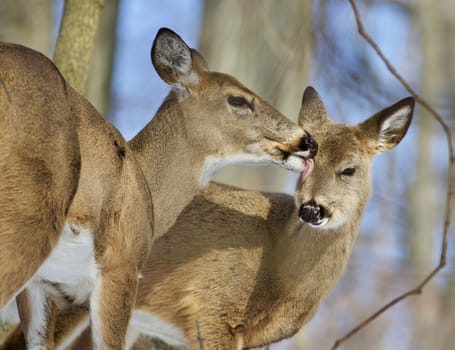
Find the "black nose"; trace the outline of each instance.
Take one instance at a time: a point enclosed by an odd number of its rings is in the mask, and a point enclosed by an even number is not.
[[[299,213],[298,214],[300,219],[304,222],[316,225],[320,223],[324,218],[327,218],[328,214],[327,209],[323,206],[317,205],[314,201],[310,201],[306,203],[303,203],[299,209]]]
[[[307,132],[307,136],[303,137],[301,140],[299,147],[302,151],[307,152],[309,152],[308,158],[312,158],[317,154],[318,148],[318,144],[314,138],[308,133]]]

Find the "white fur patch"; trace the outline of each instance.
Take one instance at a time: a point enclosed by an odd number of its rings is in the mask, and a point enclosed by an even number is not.
[[[205,162],[202,169],[199,181],[201,188],[205,187],[213,178],[217,171],[221,169],[226,166],[234,164],[253,165],[264,165],[272,163],[271,157],[267,155],[259,156],[255,154],[240,154],[221,158],[209,157]]]
[[[142,310],[134,310],[130,322],[128,332],[132,336],[139,333],[142,333],[152,337],[158,338],[170,345],[176,347],[187,347],[188,343],[183,331],[178,327],[162,319],[156,315]]]
[[[35,349],[42,348],[42,331],[47,322],[46,312],[47,308],[46,299],[49,288],[41,282],[45,281],[56,283],[61,291],[78,303],[87,300],[95,288],[95,283],[98,278],[98,270],[95,262],[93,234],[88,230],[67,223],[54,249],[29,282],[25,286],[28,290],[32,316],[28,339],[28,345]],[[13,299],[0,314],[2,320],[13,322],[18,321],[18,316],[16,303]],[[66,340],[68,342],[75,338],[88,324],[88,322],[77,327],[75,336]],[[96,302],[91,300],[92,313]],[[65,348],[64,343],[60,348]]]
[[[100,277],[96,281],[94,292],[93,290],[90,300],[90,305],[91,327],[93,345],[94,349],[103,349],[102,328],[102,322],[99,316],[100,313],[99,308],[99,296],[102,290],[102,281]]]
[[[93,234],[89,231],[75,226],[71,224],[66,224],[57,244],[50,255],[39,269],[33,280],[42,280],[57,283],[63,292],[79,303],[87,300],[94,287],[98,272],[95,261],[94,252],[94,243]]]
[[[237,165],[235,164],[244,165],[257,166],[275,164],[292,171],[301,172],[305,169],[305,162],[302,158],[291,154],[287,159],[283,161],[275,159],[268,155],[258,155],[254,152],[249,154],[239,154],[221,158],[211,157],[206,159],[202,169],[199,181],[200,187],[203,188],[213,179],[217,171],[229,165]]]
[[[279,163],[280,165],[289,170],[301,173],[305,170],[305,162],[301,157],[295,156],[291,154],[288,158],[284,163]]]
[[[47,325],[48,315],[47,317],[48,309],[48,303],[47,305],[48,296],[45,289],[37,283],[31,283],[27,288],[27,294],[30,307],[30,314],[32,315],[27,333],[27,338],[26,340],[28,349],[45,349],[45,338],[43,338]]]
[[[404,106],[396,111],[387,118],[386,118],[381,126],[379,137],[380,141],[383,141],[387,140],[387,134],[393,132],[398,131],[405,127],[406,124],[409,120],[412,111],[410,106]]]
[[[82,229],[70,224],[66,224],[57,244],[49,256],[41,266],[30,281],[24,287],[28,288],[32,311],[31,327],[38,332],[46,323],[45,313],[43,313],[43,308],[46,308],[45,301],[45,296],[49,289],[40,282],[45,281],[58,284],[62,292],[69,296],[77,302],[81,302],[87,300],[94,287],[97,274],[98,274],[95,262],[93,235],[87,230]],[[0,320],[15,323],[19,322],[19,318],[15,298],[0,312]]]
[[[132,348],[140,336],[141,334],[138,330],[130,326],[129,326],[127,330],[127,333],[125,339],[125,349],[128,350]]]

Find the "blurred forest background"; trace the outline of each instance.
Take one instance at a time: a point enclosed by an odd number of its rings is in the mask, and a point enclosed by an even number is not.
[[[336,0],[104,0],[87,89],[87,96],[99,111],[113,122],[128,140],[148,122],[169,90],[153,70],[149,54],[152,41],[159,27],[169,27],[202,52],[211,69],[232,74],[291,118],[296,119],[304,87],[312,84],[321,94],[333,119],[349,123],[355,123],[408,94],[384,67],[381,61],[356,31],[355,21],[348,1]],[[374,194],[364,219],[364,223],[345,275],[336,288],[323,303],[314,320],[292,339],[273,345],[270,349],[329,349],[335,340],[395,296],[415,285],[436,265],[439,258],[440,240],[447,179],[447,149],[444,136],[436,122],[418,107],[410,133],[396,150],[375,160],[374,166]],[[422,96],[440,111],[453,130],[455,114],[455,0],[358,0],[366,28],[398,70]],[[449,350],[455,348],[455,276],[453,268],[453,237],[449,237],[449,264],[424,291],[423,295],[411,298],[389,311],[345,344],[343,349],[375,349]],[[37,49],[52,58],[64,5],[64,0],[0,0],[0,40],[19,43]],[[279,168],[227,168],[219,174],[218,180],[250,188],[292,193],[296,176]]]

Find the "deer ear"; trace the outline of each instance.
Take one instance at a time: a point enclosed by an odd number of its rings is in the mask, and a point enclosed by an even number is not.
[[[305,89],[302,99],[302,103],[301,108],[299,114],[299,125],[304,128],[306,128],[309,126],[316,127],[321,124],[328,119],[327,112],[325,107],[317,91],[312,87],[310,86]]]
[[[204,58],[198,51],[194,49],[190,49],[191,51],[192,56],[193,68],[199,72],[200,73],[205,72],[203,71],[208,71],[208,67],[207,63]]]
[[[360,128],[365,135],[371,152],[373,154],[380,153],[394,148],[402,139],[405,135],[411,122],[415,103],[414,98],[408,97],[382,110],[363,122],[359,124]]]
[[[179,87],[195,84],[199,81],[201,72],[207,68],[202,57],[197,51],[190,49],[187,45],[176,33],[169,29],[165,28],[161,28],[158,32],[153,43],[151,54],[152,63],[160,77],[169,84]]]

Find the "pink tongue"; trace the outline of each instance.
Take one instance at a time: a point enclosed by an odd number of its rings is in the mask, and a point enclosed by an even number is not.
[[[305,169],[303,170],[301,180],[302,184],[305,183],[306,180],[311,173],[314,167],[314,163],[313,159],[309,159],[305,160]]]

